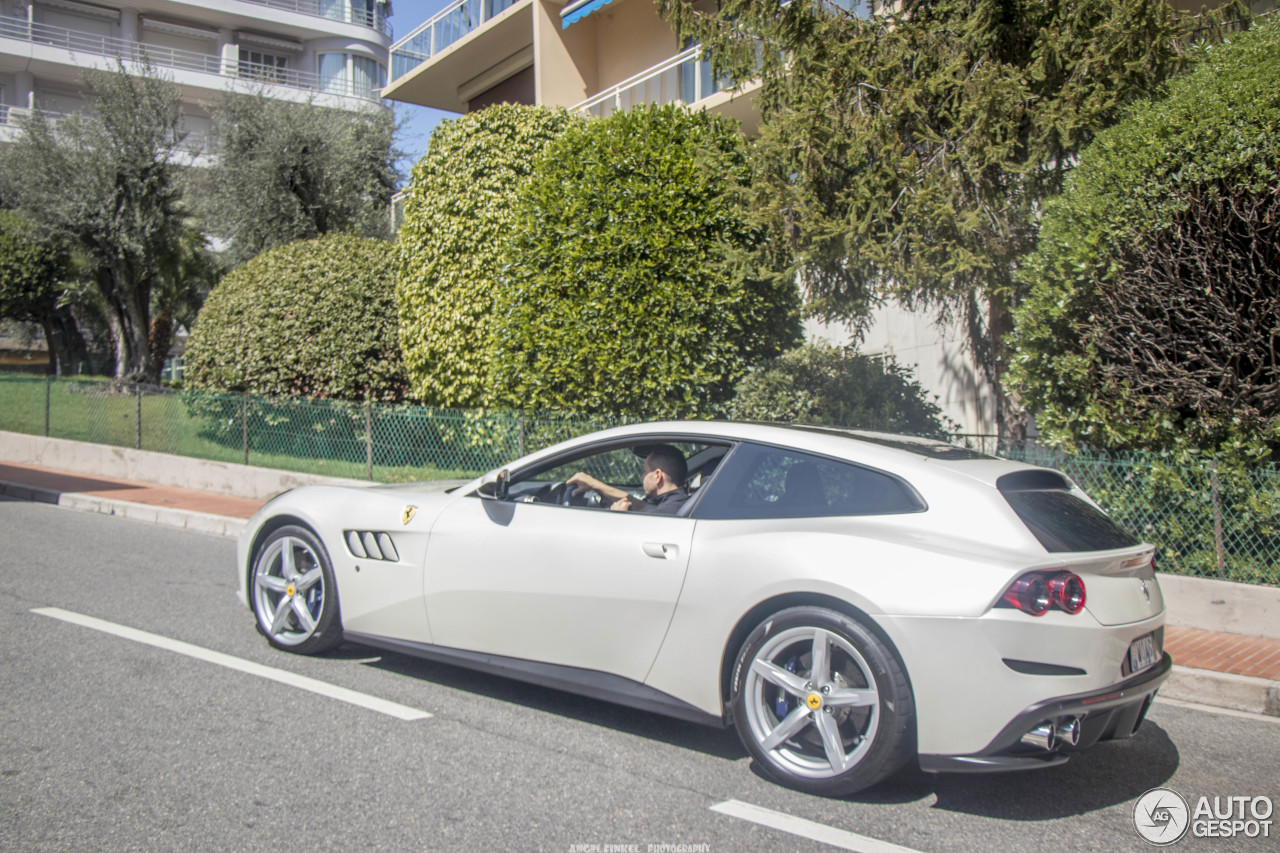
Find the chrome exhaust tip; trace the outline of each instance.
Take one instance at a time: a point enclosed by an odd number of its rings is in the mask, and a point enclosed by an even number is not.
[[[1022,736],[1020,740],[1022,744],[1047,751],[1052,750],[1055,743],[1055,726],[1050,722],[1046,721]]]
[[[1072,717],[1058,722],[1054,729],[1054,736],[1055,740],[1064,746],[1073,747],[1078,744],[1080,737],[1080,719],[1077,717]]]

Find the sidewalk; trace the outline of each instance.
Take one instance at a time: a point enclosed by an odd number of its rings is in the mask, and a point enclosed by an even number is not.
[[[249,517],[264,504],[264,500],[228,496],[193,490],[55,470],[0,461],[0,494],[16,499],[55,504],[62,507],[111,515],[214,535],[237,536]]]
[[[236,536],[264,500],[214,494],[195,490],[57,470],[0,461],[0,494],[16,499],[55,504],[61,507],[112,515],[214,535]],[[1249,712],[1280,716],[1280,639],[1223,632],[1176,624],[1175,603],[1170,609],[1170,624],[1166,627],[1165,648],[1175,659],[1174,672],[1161,691],[1161,697]],[[1252,591],[1241,584],[1237,594],[1247,596]],[[1214,595],[1222,595],[1221,587],[1214,587]]]

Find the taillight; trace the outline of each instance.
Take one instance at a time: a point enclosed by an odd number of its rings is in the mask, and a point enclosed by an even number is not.
[[[1050,579],[1048,584],[1050,595],[1055,606],[1070,614],[1077,614],[1084,608],[1086,594],[1083,582],[1075,573],[1063,572]]]
[[[997,605],[1011,607],[1038,617],[1054,607],[1069,614],[1077,614],[1084,608],[1086,597],[1085,587],[1082,579],[1074,573],[1067,571],[1053,572],[1030,572],[1017,579],[1003,594]]]

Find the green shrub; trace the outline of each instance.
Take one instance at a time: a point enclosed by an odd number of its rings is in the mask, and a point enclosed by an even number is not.
[[[762,234],[748,225],[734,194],[750,180],[745,143],[733,123],[707,113],[668,106],[632,110],[571,127],[551,146],[518,196],[499,299],[497,349],[491,397],[510,406],[627,416],[698,416],[718,413],[750,364],[783,351],[797,336],[798,293],[792,281],[778,289],[739,259],[762,240]]]
[[[393,283],[393,247],[385,241],[349,236],[330,236],[291,244],[265,252],[225,276],[213,290],[198,317],[187,350],[186,386],[195,390],[247,392],[254,395],[356,401],[398,402],[406,397],[407,382],[399,353]]]
[[[501,263],[501,247],[512,227],[515,194],[547,144],[581,119],[563,111],[503,104],[442,123],[433,133],[426,155],[414,166],[405,197],[405,219],[398,238],[397,289],[401,343],[415,396],[431,405],[449,407],[489,406],[489,373],[494,335],[494,293]]]
[[[1167,97],[1135,107],[1124,122],[1103,133],[1084,152],[1064,195],[1047,207],[1038,250],[1023,268],[1029,294],[1015,316],[1014,356],[1008,378],[1044,434],[1058,442],[1122,449],[1146,448],[1184,453],[1211,451],[1242,459],[1264,460],[1280,449],[1280,398],[1273,392],[1280,377],[1277,331],[1280,327],[1280,61],[1280,23],[1277,19],[1206,50],[1192,72],[1170,83]]]
[[[799,347],[757,367],[739,382],[729,412],[737,420],[808,423],[940,437],[957,430],[915,380],[910,369],[897,364],[893,357],[871,357],[850,349],[815,343]]]

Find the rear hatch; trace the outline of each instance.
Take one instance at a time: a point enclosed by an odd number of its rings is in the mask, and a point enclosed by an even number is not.
[[[1049,552],[1062,557],[1065,567],[1082,577],[1086,588],[1086,608],[1102,625],[1121,625],[1148,619],[1160,613],[1165,607],[1152,564],[1154,549],[1142,543],[1114,522],[1063,474],[1047,469],[1027,469],[1004,475],[997,480],[997,487],[1025,525]]]

